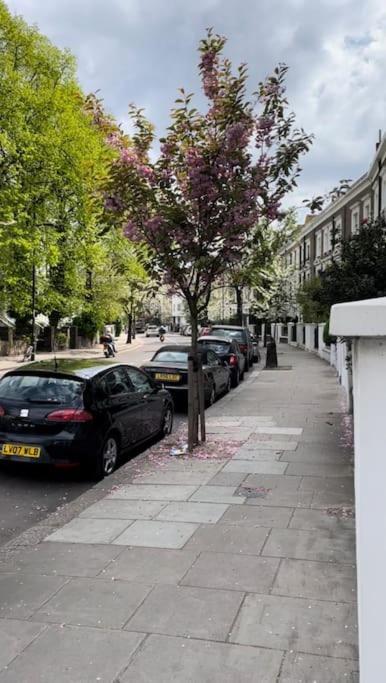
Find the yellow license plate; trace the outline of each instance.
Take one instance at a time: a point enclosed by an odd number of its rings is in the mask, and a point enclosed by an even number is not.
[[[181,376],[180,374],[158,373],[155,374],[155,379],[157,380],[164,381],[177,382],[180,380]]]
[[[32,447],[20,444],[3,444],[1,448],[1,454],[5,456],[17,456],[35,458],[39,458],[41,449],[37,447]]]

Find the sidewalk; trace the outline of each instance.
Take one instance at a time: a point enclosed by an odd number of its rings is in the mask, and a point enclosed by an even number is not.
[[[103,348],[100,343],[96,346],[91,348],[74,349],[69,349],[64,351],[50,352],[38,352],[36,355],[36,360],[44,360],[51,359],[55,356],[58,358],[68,358],[81,359],[89,357],[103,357]],[[0,356],[0,372],[16,369],[23,366],[21,354],[16,356]],[[124,334],[119,337],[116,341],[118,352],[139,348],[142,344],[142,338],[134,339],[131,344],[126,344],[126,335]]]
[[[80,498],[69,521],[60,527],[53,516],[38,529],[35,539],[46,538],[32,547],[16,547],[0,562],[0,683],[88,683],[92,681],[115,683],[357,683],[354,540],[352,463],[341,391],[331,368],[313,355],[283,345],[278,356],[282,370],[253,372],[243,384],[207,412],[209,437],[219,441],[214,458],[182,458],[167,456],[142,458],[125,466],[112,479],[104,483],[98,503]]]

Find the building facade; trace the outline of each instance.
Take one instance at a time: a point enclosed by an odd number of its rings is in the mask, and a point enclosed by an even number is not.
[[[375,155],[368,171],[353,183],[345,194],[339,197],[318,214],[314,216],[308,216],[297,239],[285,247],[282,252],[284,263],[290,273],[288,285],[290,295],[295,299],[297,289],[307,280],[317,276],[323,271],[333,258],[339,258],[341,242],[357,232],[360,225],[378,216],[386,210],[386,135],[377,143]],[[289,315],[297,314],[296,305],[293,310],[289,311]]]

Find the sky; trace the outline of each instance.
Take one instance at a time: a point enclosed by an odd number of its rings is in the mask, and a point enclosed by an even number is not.
[[[302,172],[297,189],[287,201],[287,205],[299,206],[303,199],[326,193],[342,178],[355,179],[366,171],[373,157],[379,129],[386,133],[386,6],[383,0],[42,0],[7,0],[10,10],[23,16],[28,23],[33,23],[58,46],[69,48],[77,59],[79,80],[85,92],[98,90],[107,107],[119,121],[127,125],[127,105],[132,102],[142,107],[161,136],[168,124],[170,110],[179,86],[196,93],[199,107],[206,106],[199,92],[197,45],[209,26],[228,38],[226,53],[234,64],[246,62],[249,68],[251,93],[259,83],[281,61],[289,65],[288,96],[291,108],[295,111],[298,124],[315,137],[311,152],[302,161]]]

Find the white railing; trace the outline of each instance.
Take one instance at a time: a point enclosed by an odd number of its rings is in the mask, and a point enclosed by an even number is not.
[[[386,604],[386,516],[385,497],[386,475],[386,298],[375,299],[336,305],[332,307],[330,323],[331,334],[352,339],[352,359],[355,457],[355,492],[357,548],[359,637],[360,657],[360,680],[364,683],[379,683],[385,678],[384,655],[386,640],[385,610]]]

